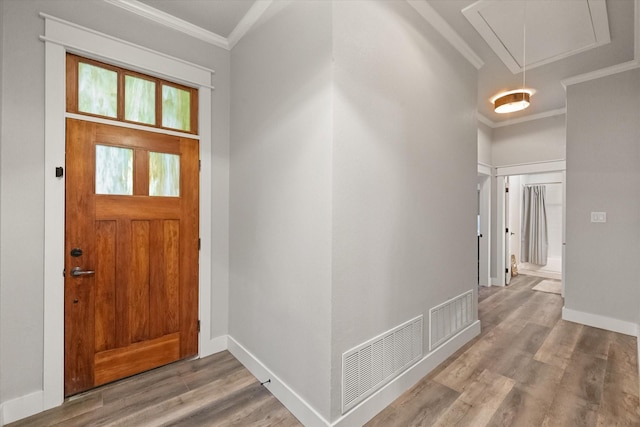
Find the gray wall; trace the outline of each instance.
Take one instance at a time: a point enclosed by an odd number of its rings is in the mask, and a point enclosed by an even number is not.
[[[496,167],[521,164],[565,159],[566,148],[565,123],[565,114],[531,121],[493,129],[492,150],[492,165]]]
[[[425,315],[425,332],[429,330],[428,309],[475,286],[477,173],[476,70],[436,32],[406,2],[343,1],[334,3],[334,46],[335,74],[333,174],[332,353],[332,418],[340,414],[341,353],[420,314]]]
[[[638,285],[640,250],[640,144],[640,68],[630,71],[571,86],[567,89],[567,166],[566,273],[565,306],[571,309],[630,322],[638,323],[638,302],[640,298],[640,289]],[[607,223],[590,223],[590,211],[607,211]]]
[[[493,129],[486,125],[478,121],[478,162],[487,165],[492,165],[492,151]]]
[[[476,186],[477,172],[477,130],[475,117],[476,71],[404,2],[279,2],[232,51],[231,249],[230,334],[312,405],[324,418],[335,421],[341,413],[341,353],[453,297],[474,288]]]
[[[226,188],[224,172],[228,158],[229,88],[229,53],[131,14],[102,1],[92,0],[28,0],[30,1],[2,1],[2,113],[0,142],[0,289],[0,402],[4,402],[42,389],[43,353],[44,175],[54,171],[44,171],[44,43],[37,38],[44,33],[44,21],[37,13],[44,12],[216,70],[213,82],[217,89],[213,94],[213,153],[202,153],[210,156],[217,167],[214,175]],[[220,213],[219,206],[226,207],[226,189],[214,186],[214,202],[219,201],[213,213],[216,221],[212,226],[215,233],[213,269],[221,264],[226,271],[226,229],[220,226],[220,218],[224,219],[224,211]],[[212,313],[215,320],[215,334],[226,333],[226,301],[217,300]],[[218,281],[213,293],[217,296],[226,292],[224,283]]]
[[[329,395],[331,300],[331,156],[332,150],[331,83],[332,43],[331,2],[279,2],[271,6],[255,28],[233,48],[232,55],[232,126],[230,228],[230,335],[315,408],[319,413],[328,419]]]

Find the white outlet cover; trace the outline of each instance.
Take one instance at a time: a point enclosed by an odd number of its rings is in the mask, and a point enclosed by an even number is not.
[[[594,223],[606,223],[606,212],[591,212],[591,222]]]

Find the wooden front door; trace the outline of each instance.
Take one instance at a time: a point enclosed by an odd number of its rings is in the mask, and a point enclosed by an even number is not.
[[[66,217],[65,255],[65,396],[70,395],[196,354],[198,350],[198,275],[199,149],[197,140],[73,119],[66,119]]]

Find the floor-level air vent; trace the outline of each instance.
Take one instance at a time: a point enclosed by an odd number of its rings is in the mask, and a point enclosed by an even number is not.
[[[343,354],[342,365],[343,369],[342,388],[343,392],[342,401],[342,412],[344,413],[362,401],[410,366],[422,358],[423,350],[423,316],[421,315]]]
[[[433,350],[442,344],[475,321],[474,310],[474,304],[473,289],[431,309],[429,313],[430,325],[430,330],[429,351]]]

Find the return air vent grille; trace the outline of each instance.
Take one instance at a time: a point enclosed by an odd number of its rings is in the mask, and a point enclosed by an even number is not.
[[[421,359],[423,354],[423,316],[421,315],[343,354],[343,386],[342,413],[346,412],[355,406],[398,375],[403,371]]]
[[[475,321],[474,310],[474,304],[473,289],[460,295],[429,310],[430,328],[430,341],[429,350],[432,351]]]

